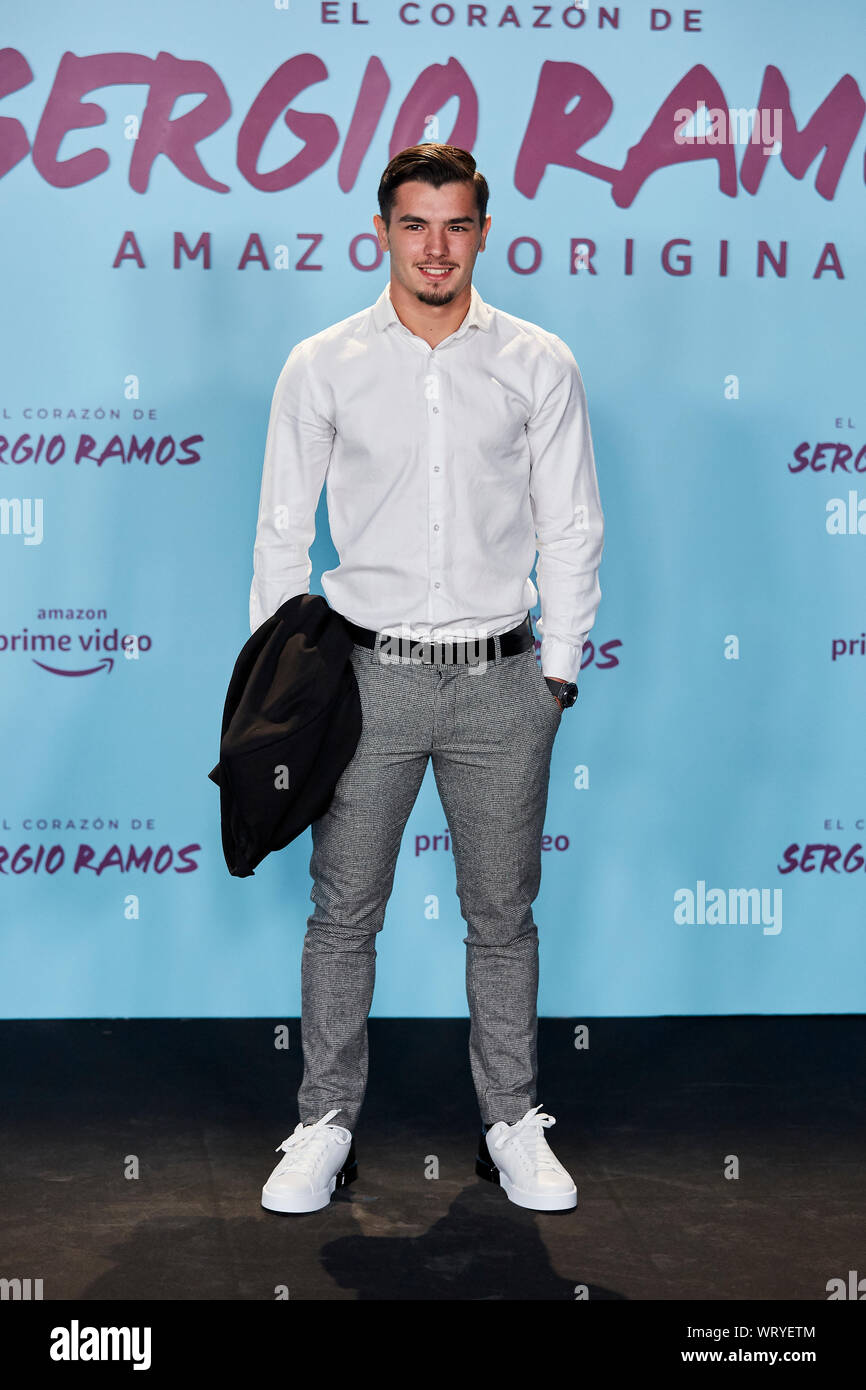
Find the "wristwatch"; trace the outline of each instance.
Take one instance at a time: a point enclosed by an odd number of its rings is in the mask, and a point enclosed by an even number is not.
[[[556,678],[545,677],[545,681],[552,693],[557,699],[562,710],[573,706],[578,696],[578,687],[575,683]]]

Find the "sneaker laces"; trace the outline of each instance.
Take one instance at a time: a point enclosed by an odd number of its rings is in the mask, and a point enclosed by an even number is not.
[[[321,1151],[321,1144],[330,1137],[325,1127],[335,1130],[336,1126],[330,1126],[329,1121],[340,1112],[334,1108],[314,1124],[305,1126],[299,1123],[294,1132],[277,1146],[275,1152],[283,1151],[286,1155],[278,1167],[283,1172],[316,1159]]]
[[[548,1147],[543,1131],[556,1123],[555,1118],[547,1113],[538,1113],[541,1109],[540,1105],[530,1110],[515,1124],[506,1129],[493,1143],[494,1152],[513,1140],[518,1141],[522,1151],[533,1164],[536,1170],[562,1171],[561,1166]]]

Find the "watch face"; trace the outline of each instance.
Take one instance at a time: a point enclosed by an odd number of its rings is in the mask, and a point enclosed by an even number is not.
[[[561,687],[559,698],[563,707],[571,707],[576,701],[578,694],[578,689],[576,684],[572,683],[567,683]]]

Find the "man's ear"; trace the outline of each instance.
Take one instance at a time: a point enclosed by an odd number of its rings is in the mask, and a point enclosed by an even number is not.
[[[380,249],[384,251],[389,249],[388,231],[387,226],[379,214],[373,214],[373,220],[374,230],[380,245]]]

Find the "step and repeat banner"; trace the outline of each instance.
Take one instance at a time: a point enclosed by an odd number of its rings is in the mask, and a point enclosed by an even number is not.
[[[0,663],[3,739],[0,815],[0,1014],[9,1017],[296,1015],[300,1010],[300,954],[310,904],[310,830],[243,881],[231,878],[222,856],[215,766],[228,677],[250,630],[248,607],[262,462],[273,386],[294,344],[376,301],[389,276],[372,228],[379,176],[395,152],[430,139],[470,148],[490,185],[491,231],[474,280],[487,302],[558,334],[575,353],[586,387],[606,529],[599,614],[584,653],[578,704],[563,717],[554,749],[539,899],[542,1015],[861,1012],[866,974],[866,403],[864,399],[864,197],[866,9],[859,0],[708,0],[699,7],[357,0],[152,0],[144,6],[80,0],[74,5],[5,6],[0,64]],[[379,950],[374,1015],[465,1016],[464,943],[448,829],[429,768],[405,836]],[[310,588],[337,563],[321,498]]]

